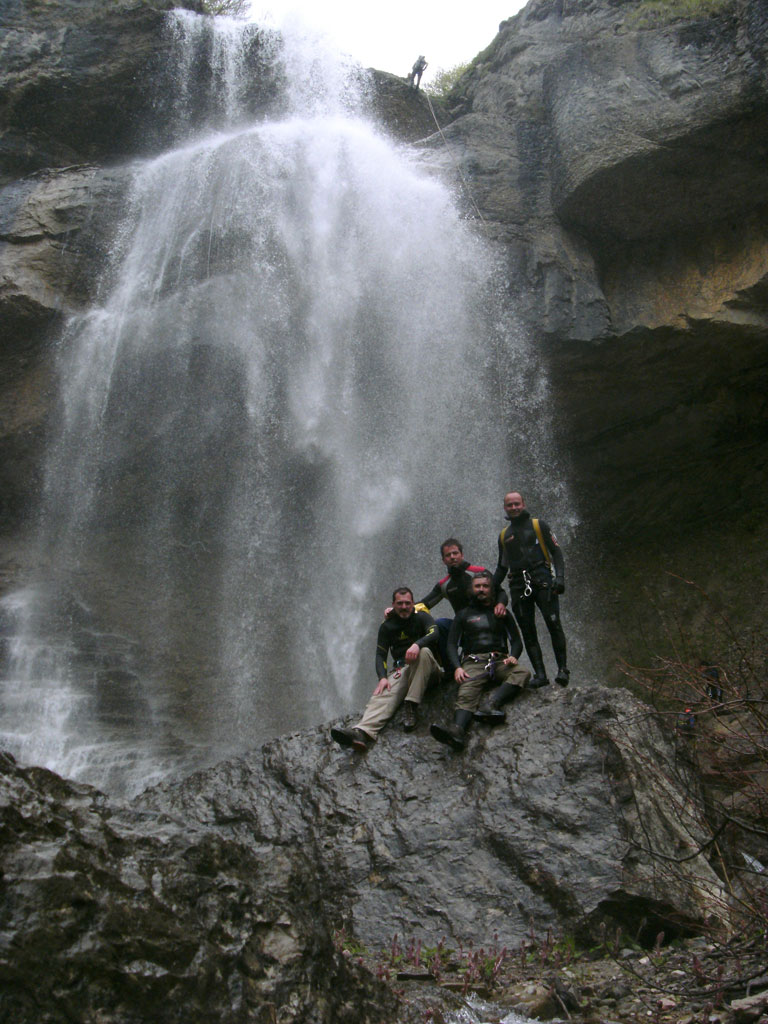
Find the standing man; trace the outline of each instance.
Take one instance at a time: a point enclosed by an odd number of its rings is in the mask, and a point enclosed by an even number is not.
[[[419,55],[417,59],[414,63],[409,78],[409,83],[412,89],[418,90],[423,73],[427,69],[428,63],[425,59],[424,55]]]
[[[413,594],[409,587],[398,587],[393,594],[393,614],[385,619],[379,627],[375,663],[379,681],[359,722],[351,729],[336,727],[331,729],[331,737],[340,744],[364,751],[375,741],[378,734],[400,705],[404,702],[403,729],[408,733],[416,727],[417,709],[430,682],[440,677],[440,669],[432,650],[437,640],[437,628],[433,619],[426,611],[415,611]],[[386,660],[391,652],[391,662]]]
[[[488,571],[485,567],[469,563],[463,556],[463,547],[457,539],[451,537],[442,542],[440,550],[441,558],[448,571],[448,575],[438,581],[432,589],[415,607],[423,607],[429,611],[444,598],[448,600],[455,614],[467,606],[471,599],[470,587],[477,575]],[[448,670],[447,644],[448,635],[452,620],[448,618],[438,618],[436,622],[438,633],[438,647],[444,667]],[[507,594],[501,589],[493,602],[502,610],[498,613],[501,618],[506,614]]]
[[[558,598],[565,590],[563,555],[554,535],[545,521],[531,517],[520,492],[508,492],[504,498],[504,511],[509,523],[501,532],[498,539],[498,561],[493,580],[498,586],[508,573],[512,608],[519,624],[527,652],[534,670],[531,689],[549,684],[538,638],[535,619],[536,607],[540,610],[549,631],[557,665],[556,683],[564,687],[568,685],[570,673],[567,667],[566,640],[560,619]]]
[[[430,731],[433,737],[459,751],[464,750],[467,730],[474,716],[492,723],[502,723],[507,719],[501,705],[516,697],[530,678],[530,672],[517,663],[523,644],[513,617],[505,608],[503,617],[497,616],[493,603],[494,584],[489,570],[484,570],[473,579],[471,590],[471,603],[457,614],[451,626],[448,642],[448,659],[455,679],[459,686],[453,724],[446,726],[433,724]],[[479,707],[482,695],[489,685],[495,686],[488,699]]]

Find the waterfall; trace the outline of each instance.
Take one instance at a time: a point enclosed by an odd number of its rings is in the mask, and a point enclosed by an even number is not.
[[[501,497],[510,475],[504,440],[516,406],[514,381],[528,358],[503,325],[493,255],[458,212],[450,189],[417,155],[389,141],[360,114],[361,73],[296,39],[275,43],[270,57],[282,71],[283,92],[274,117],[253,120],[243,113],[252,27],[176,13],[169,23],[177,41],[178,146],[132,166],[130,192],[95,306],[67,323],[58,342],[59,408],[44,468],[34,578],[3,599],[3,613],[14,625],[2,679],[0,745],[22,759],[119,792],[131,793],[150,782],[360,706],[374,684],[373,653],[377,623],[395,585],[410,584],[419,598],[439,577],[439,542],[457,534],[471,557],[494,565]],[[217,75],[207,126],[195,128],[191,74],[200,46],[208,46]],[[544,431],[538,423],[536,441],[526,440],[516,480],[531,474]],[[512,431],[525,435],[524,414]]]

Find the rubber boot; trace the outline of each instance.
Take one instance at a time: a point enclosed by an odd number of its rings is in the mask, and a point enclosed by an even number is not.
[[[570,675],[569,669],[564,665],[558,666],[558,670],[555,678],[555,682],[562,687],[566,687],[569,685]]]
[[[488,695],[473,715],[476,720],[492,724],[503,724],[506,720],[506,712],[502,710],[503,705],[517,697],[522,690],[519,686],[508,683],[503,683]]]
[[[527,689],[538,689],[549,684],[543,659],[540,649],[532,654],[529,651],[529,656],[534,672],[533,676],[528,683]]]
[[[437,740],[450,746],[456,751],[462,751],[465,746],[467,730],[473,718],[473,712],[463,709],[455,709],[454,723],[447,726],[433,724],[430,729],[431,735]]]

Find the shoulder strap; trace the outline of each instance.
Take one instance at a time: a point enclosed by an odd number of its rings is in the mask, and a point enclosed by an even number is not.
[[[532,524],[548,566],[551,568],[552,561],[544,539],[539,520],[538,518],[532,518]]]

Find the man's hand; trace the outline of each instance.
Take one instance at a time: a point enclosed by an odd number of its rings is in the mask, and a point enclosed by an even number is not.
[[[515,657],[510,655],[505,658],[502,663],[504,665],[517,665],[519,661]]]
[[[493,610],[496,617],[503,618],[506,613],[506,609],[505,605],[500,602],[495,605]]]
[[[463,668],[459,667],[454,671],[454,678],[457,683],[461,684],[469,678],[468,674]]]
[[[421,649],[418,644],[414,643],[409,647],[405,653],[405,661],[410,664],[414,662],[418,659]]]
[[[559,595],[563,594],[565,590],[565,586],[564,582],[560,580],[556,580],[553,585],[553,590],[555,594]]]
[[[391,686],[387,677],[381,678],[374,691],[374,696],[377,696],[386,691],[391,690]]]

